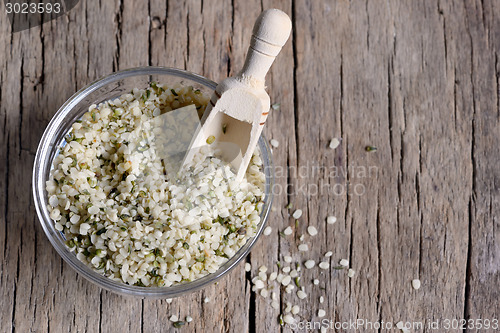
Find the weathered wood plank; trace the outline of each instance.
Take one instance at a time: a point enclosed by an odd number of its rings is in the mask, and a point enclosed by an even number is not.
[[[472,180],[472,196],[469,203],[469,243],[466,297],[464,316],[471,319],[498,319],[500,312],[500,243],[500,192],[500,171],[499,167],[500,153],[500,65],[499,61],[500,39],[499,23],[497,14],[500,10],[500,3],[496,1],[475,2],[465,3],[467,37],[470,37],[470,48],[463,51],[471,58],[470,77],[472,89],[472,104],[468,111],[472,113],[473,120],[472,125],[470,157],[473,163]]]
[[[467,236],[459,231],[467,229],[468,217],[462,210],[467,204],[470,193],[470,184],[466,181],[472,167],[467,155],[469,143],[464,136],[457,138],[453,115],[453,75],[448,62],[456,56],[447,52],[447,41],[443,27],[444,18],[437,4],[436,3],[414,4],[407,10],[393,6],[398,14],[394,19],[394,55],[391,59],[390,94],[394,99],[389,117],[392,128],[391,140],[394,175],[397,179],[397,187],[390,193],[386,193],[387,198],[393,198],[397,192],[396,209],[396,220],[386,222],[381,234],[397,238],[399,242],[388,241],[382,255],[385,260],[382,270],[384,291],[383,299],[389,300],[396,295],[409,306],[401,312],[394,301],[382,308],[383,317],[393,316],[394,321],[425,321],[426,326],[430,320],[458,317],[462,316],[464,300],[460,289],[465,287],[466,255]],[[412,289],[410,280],[419,278],[422,282],[422,289],[418,291]],[[415,18],[426,16],[426,26],[420,25]],[[443,307],[438,310],[432,306],[439,298]],[[427,326],[424,331],[431,331]]]
[[[319,321],[317,313],[320,308],[326,311],[326,318],[342,322],[347,322],[356,318],[377,319],[376,298],[378,282],[378,250],[373,239],[377,235],[376,213],[376,202],[368,204],[368,198],[376,198],[375,180],[366,176],[358,177],[356,168],[367,168],[378,163],[377,156],[365,156],[363,149],[373,130],[372,122],[377,116],[372,104],[380,104],[379,109],[384,110],[384,101],[373,101],[384,86],[372,86],[369,81],[374,71],[383,71],[383,66],[371,67],[372,60],[367,57],[367,39],[368,26],[367,15],[363,3],[331,2],[312,2],[302,1],[295,4],[296,23],[295,78],[297,95],[295,108],[297,160],[295,167],[306,166],[305,171],[295,176],[296,194],[293,200],[296,207],[302,209],[304,213],[294,236],[305,235],[304,243],[310,244],[310,251],[300,257],[302,262],[308,259],[330,261],[331,268],[325,271],[317,269],[305,271],[302,279],[308,293],[307,302],[303,303],[300,319],[304,321]],[[352,281],[348,278],[345,270],[336,270],[340,259],[348,259],[358,274]],[[332,137],[342,139],[341,144],[335,151],[327,148]],[[315,226],[320,234],[314,238],[307,234],[307,226]],[[326,218],[333,214],[339,221],[333,225],[326,225]],[[334,255],[330,259],[322,257],[326,251],[332,251]],[[375,32],[384,31],[384,26],[374,26]],[[320,279],[318,287],[311,284],[312,279]],[[365,188],[366,193],[358,194],[358,188]],[[320,305],[318,299],[325,296],[325,303]],[[337,177],[334,170],[342,170]]]
[[[0,70],[0,125],[2,129],[0,136],[0,187],[2,195],[0,197],[0,237],[1,241],[0,252],[0,300],[0,319],[6,331],[11,331],[14,317],[15,309],[12,303],[15,298],[16,288],[15,290],[17,261],[18,260],[17,251],[13,250],[19,248],[19,242],[15,237],[11,237],[14,228],[8,225],[7,221],[12,219],[12,215],[9,211],[9,196],[11,189],[9,178],[11,175],[10,167],[16,167],[9,160],[12,149],[12,154],[19,149],[18,135],[16,136],[15,129],[19,125],[18,112],[14,113],[12,105],[18,105],[18,99],[20,87],[19,80],[19,71],[21,59],[16,60],[11,57],[12,49],[10,27],[7,20],[0,20],[0,27],[2,32],[8,32],[0,34],[0,42],[2,46],[0,49],[0,59],[7,59],[11,60],[8,66],[7,61],[2,60]],[[9,84],[4,84],[4,82],[9,82]]]

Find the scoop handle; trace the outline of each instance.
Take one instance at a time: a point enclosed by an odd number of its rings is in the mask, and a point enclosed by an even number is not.
[[[239,76],[245,77],[258,84],[264,85],[266,75],[275,59],[288,39],[292,28],[292,23],[288,15],[282,11],[277,9],[268,9],[260,14],[255,23],[250,45],[243,68],[239,74]]]

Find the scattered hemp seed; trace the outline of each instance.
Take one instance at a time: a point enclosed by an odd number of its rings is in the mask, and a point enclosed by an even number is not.
[[[271,146],[275,148],[278,148],[279,146],[279,141],[275,139],[271,139],[270,142]]]
[[[259,272],[261,272],[266,273],[267,271],[267,266],[263,265],[259,267]]]
[[[292,233],[293,232],[291,227],[289,226],[282,232],[286,235],[291,235]]]
[[[313,282],[314,285],[318,285],[319,284],[319,280],[318,279],[314,279]]]
[[[272,232],[272,228],[269,226],[268,226],[264,229],[263,233],[265,236],[269,236]]]
[[[421,283],[419,279],[416,279],[412,280],[412,285],[415,290],[417,290],[421,287]]]
[[[265,286],[264,282],[261,280],[256,280],[254,284],[255,288],[258,289],[263,289]]]
[[[245,270],[246,272],[250,272],[251,270],[251,264],[249,263],[245,263]]]
[[[293,315],[297,315],[299,313],[300,309],[298,305],[293,305],[295,306],[292,306],[291,312]]]
[[[284,260],[286,263],[291,263],[292,261],[292,257],[290,256],[286,256],[285,255]]]
[[[348,277],[351,278],[355,276],[355,271],[353,269],[349,269],[348,272]]]
[[[327,219],[327,224],[332,224],[336,223],[337,219],[335,216],[328,216]]]
[[[283,272],[288,274],[289,273],[291,269],[290,266],[287,266],[282,269]]]
[[[204,300],[204,303],[209,303],[211,301],[210,297],[206,297]]]
[[[278,103],[274,103],[276,104],[272,104],[272,106],[271,106],[274,110],[278,110],[280,108],[280,104]]]
[[[327,257],[331,257],[333,255],[332,251],[327,251],[329,252],[326,252],[324,256]]]
[[[320,296],[319,300],[320,304],[324,303],[324,297],[322,296]]]
[[[330,265],[328,262],[320,262],[322,263],[318,263],[320,264],[318,265],[320,269],[326,270],[329,269]]]
[[[300,290],[297,293],[298,298],[300,299],[304,299],[308,296],[307,295],[304,291]]]
[[[302,216],[302,212],[303,213],[301,209],[297,209],[297,211],[296,209],[292,216],[293,218],[298,219]]]
[[[341,266],[348,267],[349,265],[349,261],[346,259],[341,259],[339,263]]]
[[[287,324],[294,324],[295,322],[295,320],[292,315],[288,314],[287,314],[283,317],[283,321]]]
[[[314,267],[315,265],[315,261],[313,260],[307,260],[304,264],[304,266],[308,269],[310,269]]]
[[[298,250],[301,252],[307,252],[309,249],[307,244],[301,244],[298,246]]]
[[[287,276],[284,276],[281,282],[281,283],[283,286],[287,286],[289,285],[291,281],[291,277],[289,275],[285,275]]]
[[[173,315],[168,319],[173,322],[177,322],[178,321],[178,317],[175,315]]]
[[[377,147],[371,146],[366,146],[365,149],[367,152],[373,152],[377,151]]]
[[[326,314],[325,310],[321,309],[319,309],[318,312],[318,317],[321,318],[325,316]]]
[[[193,321],[193,318],[190,316],[186,316],[185,320],[188,324],[189,323]]]
[[[331,149],[335,149],[339,146],[340,142],[341,141],[337,138],[333,138],[330,142],[329,144],[329,148]]]
[[[313,226],[309,226],[307,229],[308,232],[310,236],[314,236],[318,234],[318,233],[317,229]]]

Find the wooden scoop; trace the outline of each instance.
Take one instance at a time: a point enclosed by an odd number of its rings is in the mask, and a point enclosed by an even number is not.
[[[218,85],[203,116],[184,160],[183,166],[189,163],[200,147],[210,144],[215,144],[221,151],[222,158],[233,166],[236,171],[236,180],[241,181],[245,173],[270,110],[270,99],[265,90],[265,77],[274,60],[289,37],[292,25],[289,17],[282,11],[275,9],[270,9],[261,13],[254,26],[250,45],[243,69],[236,76],[227,78]]]

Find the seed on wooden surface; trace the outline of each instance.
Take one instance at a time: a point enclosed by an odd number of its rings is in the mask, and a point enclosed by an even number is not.
[[[298,250],[301,252],[307,252],[309,249],[307,244],[301,244],[298,246]]]
[[[320,268],[324,270],[329,269],[330,265],[328,262],[323,262],[319,263],[318,267],[319,265],[319,269]]]
[[[298,209],[293,213],[292,217],[296,219],[298,219],[302,216],[302,212],[303,213],[301,209]]]
[[[315,265],[315,264],[314,260],[307,260],[304,264],[307,269],[310,269],[314,267]]]
[[[329,144],[329,148],[331,149],[335,149],[339,146],[340,142],[341,141],[337,138],[333,138],[330,142]]]
[[[297,295],[299,299],[303,299],[307,297],[307,295],[304,291],[300,290],[297,293]]]
[[[295,320],[293,316],[289,314],[286,314],[283,318],[284,323],[291,324],[295,323]]]
[[[317,229],[313,226],[309,226],[307,229],[308,232],[310,236],[314,236],[318,234],[318,233]]]
[[[327,222],[328,224],[332,224],[336,223],[337,219],[335,216],[328,216],[327,218]]]

